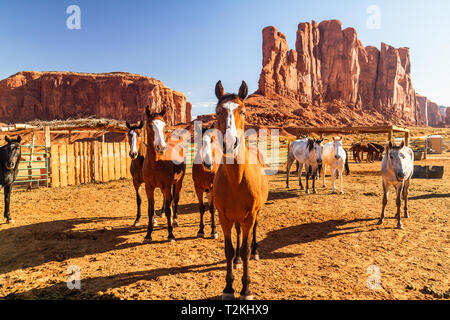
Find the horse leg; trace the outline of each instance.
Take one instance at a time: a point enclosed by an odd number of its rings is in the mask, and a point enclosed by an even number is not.
[[[218,233],[216,232],[215,215],[215,208],[212,200],[211,193],[213,191],[208,191],[207,194],[209,206],[209,210],[211,215],[211,239],[218,239]]]
[[[340,186],[340,194],[344,194],[343,187],[343,178],[344,166],[341,166],[343,167],[339,170]]]
[[[313,171],[312,178],[313,176],[312,181],[313,193],[316,194],[317,194],[316,185],[316,179],[318,170],[316,169],[314,169]]]
[[[250,215],[245,222],[243,226],[243,235],[242,246],[240,250],[240,254],[243,261],[242,289],[240,293],[240,300],[253,300],[253,296],[250,289],[250,279],[248,270],[250,249],[249,246],[249,236],[252,229],[253,229],[255,216],[254,215]]]
[[[237,242],[236,248],[233,264],[234,269],[236,269],[240,267],[242,263],[242,260],[239,254],[240,250],[240,241],[241,227],[239,223],[237,222],[235,223],[236,233],[236,244]]]
[[[381,216],[378,222],[378,225],[380,225],[382,224],[385,217],[385,209],[388,202],[389,191],[387,186],[385,184],[383,180],[383,194],[382,209]]]
[[[293,159],[290,158],[288,154],[287,170],[286,177],[286,188],[289,189],[289,183],[290,173],[291,167],[293,163]]]
[[[335,182],[336,178],[336,171],[337,169],[333,167],[331,167],[332,184],[332,194],[336,194]]]
[[[148,226],[147,233],[144,240],[144,243],[148,243],[152,241],[152,237],[151,235],[153,231],[153,225],[152,220],[153,222],[155,212],[154,207],[155,202],[154,197],[154,192],[155,188],[146,184],[145,183],[145,188],[148,200]]]
[[[197,234],[197,237],[202,238],[204,238],[204,224],[203,219],[205,210],[205,206],[203,200],[203,191],[199,190],[196,190],[197,196],[199,202],[200,218],[200,223],[199,230]]]
[[[182,181],[180,181],[173,185],[173,192],[172,190],[174,206],[173,215],[173,223],[174,227],[178,227],[179,226],[177,217],[179,198],[181,197],[179,197],[182,186]]]
[[[133,225],[135,227],[140,225],[141,213],[141,205],[142,201],[141,197],[139,193],[139,190],[141,183],[140,183],[135,180],[133,180],[133,184],[135,189],[137,206],[137,213],[135,221]]]
[[[410,180],[407,180],[405,183],[405,185],[403,191],[404,209],[404,218],[409,218],[408,205],[408,197],[410,182]]]
[[[322,174],[321,172],[323,183],[323,187],[325,187],[325,178],[326,170],[326,166],[323,162],[322,169]]]
[[[256,219],[253,229],[252,247],[251,250],[251,258],[255,260],[260,260],[260,257],[258,251],[257,237],[256,233],[257,227],[257,221]]]
[[[221,226],[224,234],[225,240],[225,253],[227,264],[226,282],[226,286],[223,292],[222,296],[222,300],[227,300],[234,299],[234,294],[233,283],[234,279],[233,272],[232,261],[234,257],[235,251],[232,242],[231,235],[231,231],[233,223],[227,219],[222,215],[220,219]]]
[[[173,229],[171,215],[172,211],[171,209],[172,199],[172,195],[170,186],[164,188],[163,193],[164,193],[164,197],[165,205],[164,203],[165,209],[165,213],[167,220],[167,221],[168,227],[167,225],[168,233],[168,238],[170,242],[174,242],[175,238],[173,234]]]
[[[306,174],[306,179],[305,177],[306,183],[306,194],[307,194],[311,193],[309,191],[309,179],[311,175],[311,166],[307,166],[306,170],[305,168]]]
[[[7,185],[5,186],[4,187],[4,200],[5,204],[4,212],[4,216],[6,220],[6,223],[10,224],[14,223],[14,221],[10,216],[10,197],[12,189],[12,185]]]
[[[298,175],[300,190],[304,190],[303,183],[302,185],[301,177],[303,169],[303,163],[300,163],[298,171]]]
[[[397,228],[399,229],[403,229],[403,225],[401,221],[401,203],[402,195],[404,187],[404,183],[400,183],[397,187],[397,197],[396,202],[397,208],[397,212],[396,216],[398,220]]]

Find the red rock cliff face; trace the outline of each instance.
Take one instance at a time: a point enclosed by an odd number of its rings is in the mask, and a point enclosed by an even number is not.
[[[446,121],[441,113],[439,106],[435,103],[428,100],[428,125],[431,126],[437,126],[441,125]]]
[[[418,104],[418,115],[417,113],[418,119],[418,123],[416,124],[421,125],[428,126],[428,104],[429,100],[424,96],[417,94],[416,95],[416,100]]]
[[[450,107],[447,107],[446,110],[446,124],[449,125],[450,125]]]
[[[144,118],[145,107],[149,105],[155,110],[159,110],[163,106],[167,106],[167,119],[169,125],[189,122],[191,118],[191,105],[182,93],[167,88],[161,81],[147,77],[125,73],[90,74],[62,72],[20,72],[0,82],[0,120],[4,122],[23,122],[37,119],[46,120],[62,119],[93,116],[123,120],[137,121]]]
[[[322,22],[300,23],[297,30],[296,50],[289,50],[285,36],[273,27],[266,27],[263,31],[263,68],[260,76],[258,93],[270,98],[278,96],[286,97],[294,100],[301,104],[308,104],[319,105],[324,102],[340,101],[355,110],[365,110],[365,112],[377,112],[390,121],[395,123],[415,125],[417,121],[418,106],[410,74],[411,68],[408,48],[401,48],[397,49],[383,43],[380,50],[370,46],[365,48],[359,40],[355,29],[349,28],[342,30],[342,23],[336,19]]]

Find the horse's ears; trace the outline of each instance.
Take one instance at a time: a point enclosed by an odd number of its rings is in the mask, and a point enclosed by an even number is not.
[[[402,140],[400,147],[401,148],[403,148],[405,146],[405,142],[403,141]]]
[[[239,98],[242,100],[243,100],[247,97],[248,93],[248,87],[245,81],[242,81],[242,83],[238,93]]]
[[[146,114],[149,119],[151,116],[151,111],[150,106],[147,105],[146,108]]]
[[[162,110],[160,110],[162,111],[158,113],[159,116],[164,117],[166,114],[166,109],[167,109],[165,105]]]
[[[131,127],[128,121],[126,121],[126,126],[130,131],[131,129]]]
[[[144,125],[144,121],[140,121],[140,123],[138,127],[138,129],[142,129]]]
[[[216,85],[215,88],[215,93],[216,97],[220,100],[223,97],[224,93],[224,89],[220,80],[219,80]]]
[[[19,144],[22,140],[21,136],[19,135],[16,140],[17,140],[17,141]]]
[[[389,141],[388,147],[386,148],[391,149],[393,148],[393,146],[392,141]]]
[[[11,141],[11,139],[7,136],[5,136],[5,139],[7,143],[10,143]]]
[[[214,129],[215,127],[215,123],[213,123],[210,128],[210,129]]]

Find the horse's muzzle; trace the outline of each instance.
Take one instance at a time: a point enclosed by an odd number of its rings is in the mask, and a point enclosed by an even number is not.
[[[397,172],[396,177],[398,181],[403,181],[405,177],[405,174],[402,172],[398,173]]]
[[[212,170],[213,165],[209,163],[203,162],[202,163],[202,164],[205,170],[210,171]]]
[[[156,145],[156,149],[155,147],[157,153],[161,155],[162,155],[166,152],[167,148],[167,146],[158,145],[157,147]]]
[[[130,152],[129,155],[132,160],[135,160],[136,159],[138,155],[137,152]]]
[[[339,160],[341,157],[338,155],[336,155],[335,158],[337,160]]]

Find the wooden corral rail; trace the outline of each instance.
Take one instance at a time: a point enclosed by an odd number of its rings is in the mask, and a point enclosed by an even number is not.
[[[129,151],[129,144],[124,142],[118,143],[103,143],[96,141],[91,142],[78,142],[67,145],[51,145],[51,187],[61,187],[69,185],[75,185],[93,182],[106,182],[123,178],[132,178],[129,169],[131,160],[128,155]]]
[[[393,134],[399,132],[404,133],[405,137],[405,145],[409,144],[410,129],[392,125],[389,126],[355,127],[329,127],[325,128],[303,127],[297,128],[297,136],[304,134],[315,133],[321,136],[325,134],[331,135],[332,134],[361,134],[370,133],[379,134],[384,133],[388,134],[388,141],[392,141]]]

